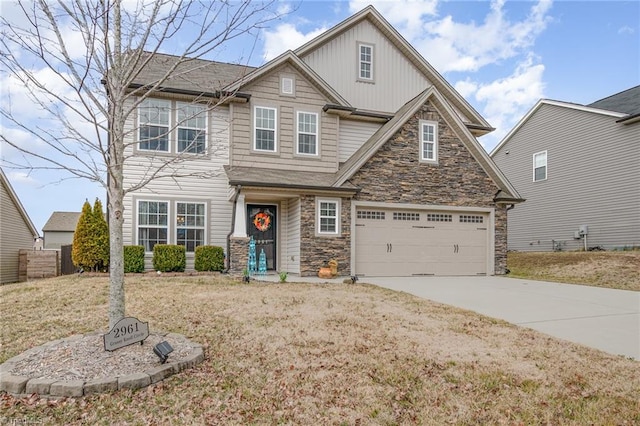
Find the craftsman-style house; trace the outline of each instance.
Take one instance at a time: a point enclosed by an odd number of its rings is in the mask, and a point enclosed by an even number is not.
[[[189,268],[196,245],[210,244],[225,247],[231,272],[239,272],[246,268],[249,238],[256,240],[258,253],[266,253],[267,269],[312,276],[331,259],[337,260],[340,275],[484,275],[504,273],[506,264],[507,209],[522,199],[475,139],[493,129],[371,5],[296,50],[285,53],[258,68],[198,60],[166,83],[154,98],[140,103],[125,170],[125,185],[150,174],[158,157],[193,156],[182,164],[191,171],[211,172],[206,179],[186,176],[187,169],[171,178],[156,180],[125,198],[124,244],[142,244],[150,254],[155,243],[182,244],[187,248]],[[139,85],[152,84],[175,59],[170,56],[156,54],[147,70],[140,75]],[[229,95],[210,113],[194,102],[220,98],[224,94]]]

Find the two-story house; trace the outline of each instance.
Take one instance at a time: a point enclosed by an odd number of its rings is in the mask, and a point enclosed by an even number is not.
[[[503,273],[506,265],[507,209],[522,199],[475,139],[493,129],[371,5],[297,49],[287,52],[257,68],[197,60],[139,106],[137,118],[128,124],[133,131],[125,172],[127,185],[153,172],[157,159],[192,153],[193,158],[183,164],[190,171],[214,171],[205,179],[185,176],[177,170],[174,177],[156,180],[125,198],[124,243],[144,245],[149,255],[155,243],[183,244],[187,248],[189,268],[195,247],[206,243],[225,247],[231,272],[240,272],[246,267],[249,237],[257,241],[257,252],[266,254],[268,269],[310,276],[328,261],[335,258],[341,275],[477,275]],[[176,58],[156,54],[150,66],[139,77],[139,85],[153,83]],[[206,109],[206,101],[219,99],[221,92],[229,96],[211,112]]]
[[[582,250],[597,247],[609,250],[640,247],[640,85],[586,105],[546,99],[542,99],[534,106],[493,150],[491,156],[512,183],[527,201],[509,213],[508,245],[510,250],[527,251]]]

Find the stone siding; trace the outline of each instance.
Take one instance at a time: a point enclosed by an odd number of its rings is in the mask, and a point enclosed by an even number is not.
[[[495,209],[495,274],[504,273],[506,262],[506,209],[492,201],[499,188],[486,173],[431,103],[428,102],[395,133],[349,181],[362,189],[353,200],[393,203],[403,203],[429,205],[464,206]],[[438,164],[420,162],[420,152],[419,123],[420,119],[438,122]]]
[[[335,259],[338,263],[338,275],[350,275],[351,233],[350,229],[351,223],[351,200],[347,198],[341,198],[341,235],[336,237],[326,236],[317,236],[315,231],[316,221],[316,213],[315,209],[316,197],[309,195],[300,196],[301,204],[301,237],[300,260],[300,276],[316,276],[320,268],[325,267],[328,260]]]
[[[249,247],[249,237],[230,237],[230,257],[229,272],[232,274],[242,274],[244,269],[247,267]]]

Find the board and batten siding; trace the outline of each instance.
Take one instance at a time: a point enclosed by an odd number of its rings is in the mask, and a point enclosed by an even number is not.
[[[348,120],[340,120],[339,135],[339,140],[338,144],[339,148],[339,161],[344,162],[348,160],[354,152],[362,146],[381,126],[379,123],[371,122]]]
[[[389,113],[394,113],[403,105],[432,84],[382,32],[369,21],[364,20],[301,58],[322,77],[325,81],[342,95],[353,107]],[[366,82],[358,79],[358,43],[373,45],[373,82]]]
[[[137,244],[136,226],[137,222],[137,200],[169,201],[169,218],[175,218],[175,201],[204,203],[206,207],[206,217],[205,244],[223,247],[226,252],[226,239],[231,227],[232,203],[229,199],[229,190],[228,181],[223,168],[229,162],[229,107],[219,106],[209,113],[207,130],[210,153],[207,157],[193,157],[180,164],[180,168],[187,168],[190,173],[204,173],[215,171],[214,176],[205,178],[195,177],[164,178],[153,180],[143,188],[125,196],[124,209],[123,241],[125,245]],[[125,164],[124,187],[127,188],[138,183],[154,170],[154,163],[172,158],[169,154],[159,155],[157,159],[139,152],[133,155],[133,146],[129,146],[126,153],[128,157]],[[169,223],[169,244],[176,244],[175,223]],[[187,269],[193,269],[193,254],[187,253]],[[151,256],[147,255],[146,269],[152,269]],[[134,119],[126,125],[134,127]]]
[[[24,249],[32,249],[36,235],[34,235],[15,203],[13,198],[10,193],[10,189],[6,187],[3,179],[0,186],[0,283],[6,283],[17,282],[19,279],[19,250]]]
[[[301,218],[300,207],[300,202],[299,198],[292,198],[283,203],[283,208],[286,204],[286,226],[282,228],[287,231],[280,234],[285,242],[286,247],[283,251],[284,257],[280,263],[282,266],[279,270],[291,273],[300,273],[300,222]]]
[[[337,168],[337,139],[338,117],[321,111],[328,100],[296,70],[287,64],[279,67],[257,81],[244,87],[243,91],[251,94],[251,101],[245,104],[232,104],[232,134],[233,140],[231,158],[233,166],[255,167],[318,172],[335,172]],[[254,111],[255,106],[273,108],[277,109],[276,124],[276,153],[253,151],[253,129]],[[319,155],[315,156],[296,154],[296,140],[297,112],[317,113],[319,122]],[[294,76],[295,96],[280,94],[280,76]]]
[[[617,123],[615,117],[555,105],[543,104],[493,156],[494,160],[526,201],[508,212],[508,249],[523,251],[551,251],[554,240],[564,251],[584,248],[584,241],[574,239],[574,234],[583,224],[588,226],[587,243],[589,247],[600,246],[607,250],[640,244],[640,128],[639,124],[625,125]],[[547,150],[547,180],[533,183],[533,154]]]

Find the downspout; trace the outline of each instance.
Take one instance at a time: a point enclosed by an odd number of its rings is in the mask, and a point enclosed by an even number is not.
[[[229,273],[231,263],[230,244],[230,240],[231,236],[234,232],[235,228],[235,220],[237,205],[237,201],[239,197],[241,191],[242,185],[236,185],[236,192],[233,203],[232,212],[231,229],[227,236],[226,240],[227,250],[227,267],[225,273]]]

